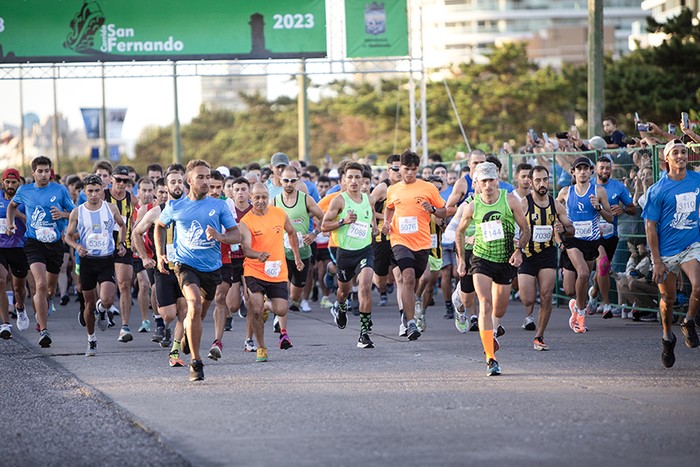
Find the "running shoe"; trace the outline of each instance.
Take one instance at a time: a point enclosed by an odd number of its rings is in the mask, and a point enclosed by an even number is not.
[[[524,321],[522,325],[522,328],[529,331],[535,331],[536,329],[536,325],[533,317],[531,316],[526,316]]]
[[[585,321],[586,317],[585,313],[577,313],[577,314],[574,326],[574,332],[579,333],[584,333],[588,331],[588,329],[585,324]]]
[[[150,332],[150,320],[143,320],[139,328],[138,332],[141,333],[145,333]]]
[[[309,300],[302,300],[300,306],[302,312],[304,313],[308,313],[312,311],[311,307],[308,301]]]
[[[8,323],[4,323],[0,325],[0,338],[7,340],[7,339],[11,339],[12,337],[11,325]]]
[[[186,332],[184,332],[181,341],[181,347],[182,353],[186,355],[190,354],[190,350],[189,343],[188,341]]]
[[[113,315],[109,314],[109,311],[108,314],[108,326],[109,328],[117,326],[114,320],[113,319]]]
[[[61,306],[65,306],[69,303],[70,299],[68,295],[67,294],[63,294],[60,300],[60,304]]]
[[[399,333],[399,337],[406,337],[407,335],[407,327],[406,323],[405,316],[402,312],[400,315]]]
[[[675,355],[674,350],[677,340],[675,334],[671,333],[672,340],[668,341],[662,338],[662,344],[663,348],[661,357],[663,365],[667,368],[671,368],[675,362]]]
[[[16,309],[17,315],[17,326],[18,330],[23,331],[29,328],[29,319],[25,309]]]
[[[152,337],[151,338],[151,342],[158,343],[162,342],[165,332],[165,328],[162,326],[157,326],[155,331]]]
[[[369,336],[366,332],[362,333],[361,333],[358,339],[357,346],[359,348],[374,348],[374,345]]]
[[[83,311],[78,311],[78,321],[81,327],[86,327],[86,322],[85,320]]]
[[[215,340],[212,345],[210,349],[208,354],[208,358],[213,360],[216,361],[221,358],[222,358],[222,352],[223,346],[220,340]]]
[[[506,333],[505,328],[501,325],[499,324],[496,330],[495,335],[496,337],[500,337]]]
[[[96,324],[98,328],[102,331],[105,331],[109,326],[109,322],[107,318],[107,313],[104,311],[96,311]]]
[[[128,326],[122,326],[119,333],[118,341],[121,342],[126,343],[132,341],[133,339],[130,329]]]
[[[595,294],[595,286],[589,288],[588,293],[588,300],[586,308],[586,312],[590,315],[596,314],[597,304],[597,294]]]
[[[622,309],[620,307],[616,306],[612,306],[611,308],[612,316],[615,317],[621,317],[622,313]]]
[[[286,332],[282,334],[281,334],[279,339],[279,343],[280,349],[285,350],[286,350],[293,347],[293,346]]]
[[[273,332],[276,333],[280,333],[280,328],[279,319],[277,315],[276,314],[273,320]]]
[[[417,340],[420,336],[421,334],[417,327],[415,323],[409,323],[408,327],[407,328],[407,338],[409,341],[413,341]]]
[[[191,382],[204,380],[204,370],[203,372],[204,365],[201,360],[194,360],[190,365],[190,378],[189,378]]]
[[[643,322],[658,322],[657,314],[654,312],[650,312],[648,313],[644,313],[640,316],[639,320]]]
[[[244,342],[244,351],[247,352],[255,352],[257,349],[254,341],[251,337],[251,339],[246,339]]]
[[[501,369],[498,363],[495,359],[489,359],[487,363],[487,376],[497,376],[501,375]]]
[[[184,365],[184,361],[180,358],[179,351],[175,350],[169,353],[169,366],[172,367],[183,367]]]
[[[331,308],[330,312],[334,319],[334,322],[339,329],[344,329],[347,324],[347,309],[341,310],[340,304],[336,301]]]
[[[55,306],[52,299],[48,299],[47,301],[48,305],[48,316],[52,316],[52,315],[55,311]]]
[[[549,348],[548,346],[544,341],[542,336],[538,337],[537,337],[533,340],[533,344],[534,350],[542,351],[546,351],[550,349]]]
[[[109,311],[110,312],[115,316],[120,316],[120,312],[118,308],[113,304],[110,308]]]
[[[466,313],[462,313],[456,310],[455,311],[454,323],[457,330],[461,333],[466,333],[467,331],[467,317]]]
[[[569,319],[569,326],[572,331],[576,332],[575,328],[577,321],[577,319],[576,300],[572,298],[569,302],[569,309],[571,313],[571,315]]]
[[[224,331],[228,331],[227,332],[232,330],[233,321],[233,317],[227,317],[225,321]]]
[[[268,355],[267,348],[261,347],[257,349],[256,354],[256,362],[267,362],[268,360]]]
[[[159,343],[159,345],[163,348],[167,348],[171,346],[172,344],[172,332],[170,328],[165,328],[163,332],[163,336]]]
[[[97,351],[98,345],[97,347],[97,342],[96,340],[94,341],[90,341],[88,342],[88,346],[85,355],[87,357],[93,357],[97,355]]]
[[[334,304],[330,301],[328,296],[322,296],[320,303],[320,306],[323,308],[331,308],[333,305]]]
[[[469,319],[470,324],[469,325],[469,331],[472,332],[479,332],[478,317],[477,315],[471,315]]]
[[[426,327],[425,314],[420,302],[415,302],[414,315],[416,323],[416,326],[420,332],[424,332]]]
[[[500,350],[500,346],[498,340],[496,336],[494,336],[494,353]]]
[[[628,310],[623,308],[622,310],[621,308],[621,319],[632,319],[634,310]]]
[[[384,294],[380,294],[379,306],[386,306],[388,303],[388,297],[386,293]]]
[[[454,310],[458,312],[463,309],[463,305],[461,301],[460,289],[456,288],[453,293],[451,297],[452,307],[453,305]]]
[[[612,306],[609,304],[605,304],[603,305],[603,309],[602,318],[605,319],[611,319],[613,316]]]
[[[446,307],[446,310],[444,315],[443,316],[444,319],[454,319],[454,317],[455,309],[451,307]]]
[[[388,294],[392,294],[394,292],[395,288],[395,284],[394,283],[390,283],[386,285],[386,290]]]
[[[47,348],[51,346],[52,340],[49,331],[46,329],[42,331],[40,331],[40,336],[39,343],[40,347],[45,348]]]
[[[685,343],[686,347],[691,348],[695,348],[699,346],[699,342],[698,335],[696,329],[694,320],[684,320],[680,325],[683,334],[685,338]]]
[[[300,310],[300,304],[290,300],[289,311],[295,312],[299,312]]]

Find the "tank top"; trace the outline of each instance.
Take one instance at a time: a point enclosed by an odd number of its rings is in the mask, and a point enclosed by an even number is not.
[[[115,248],[114,238],[112,234],[114,230],[115,223],[113,215],[106,202],[102,202],[100,207],[97,211],[92,211],[87,208],[85,203],[79,206],[77,230],[80,237],[80,245],[88,250],[87,257],[97,257],[102,258],[111,256],[114,252]]]
[[[297,197],[293,206],[285,206],[283,199],[283,193],[278,194],[273,200],[273,205],[283,209],[287,214],[296,232],[296,240],[299,247],[300,258],[305,259],[311,257],[311,246],[304,244],[303,236],[309,234],[310,217],[306,203],[306,194],[297,190]],[[286,259],[293,260],[294,256],[291,247],[291,240],[285,231],[283,239]]]
[[[384,224],[384,220],[380,219],[377,223],[377,227],[380,232],[380,234],[374,237],[374,241],[378,243],[389,240],[389,236],[382,234],[381,230]],[[385,210],[386,204],[386,198],[380,201],[376,201],[373,208],[376,213],[383,214]],[[380,184],[385,184],[387,188],[390,186],[390,182],[387,180],[383,180]]]
[[[580,196],[576,193],[575,185],[570,186],[566,206],[568,216],[575,228],[575,237],[581,240],[588,241],[594,241],[600,239],[600,229],[599,227],[600,213],[593,208],[589,197],[596,194],[596,186],[590,183],[588,188],[584,195]]]
[[[263,263],[256,258],[244,258],[244,275],[254,277],[267,282],[288,282],[288,273],[283,244],[283,238],[284,228],[287,216],[284,210],[275,206],[268,206],[268,212],[262,216],[257,215],[250,210],[241,220],[242,224],[246,225],[251,235],[251,250],[269,253],[268,259]]]
[[[431,244],[430,255],[439,260],[442,256],[442,229],[435,221],[431,216],[430,226],[431,240]]]
[[[475,239],[473,250],[473,255],[495,263],[507,263],[510,257],[514,252],[515,220],[507,201],[507,191],[501,188],[497,201],[492,204],[483,203],[480,193],[474,196],[475,211],[473,219],[476,224]]]
[[[337,239],[339,248],[345,250],[356,251],[364,248],[371,244],[372,238],[372,225],[373,211],[369,202],[368,196],[364,193],[361,194],[363,200],[359,203],[355,202],[346,192],[340,193],[343,198],[345,206],[336,219],[346,218],[351,210],[357,215],[357,219],[353,224],[343,225],[337,229]]]
[[[524,249],[525,255],[530,257],[547,249],[554,247],[554,225],[556,221],[556,210],[554,198],[548,194],[549,205],[544,208],[536,204],[532,194],[528,194],[526,198],[528,205],[528,210],[526,214],[531,230],[531,236],[530,240]]]
[[[170,226],[166,230],[166,254],[169,260],[165,267],[172,272],[174,269],[174,264],[172,260],[174,257],[174,253],[176,248],[175,229],[175,222],[172,222]],[[157,263],[160,255],[157,248],[154,248],[155,258]],[[162,203],[164,204],[159,205],[161,212],[165,209],[166,203]]]
[[[115,204],[117,206],[118,210],[127,226],[125,242],[128,249],[132,248],[131,247],[132,221],[133,211],[133,206],[131,202],[131,196],[128,191],[122,200],[118,200],[112,197],[110,189],[105,189],[105,201]]]

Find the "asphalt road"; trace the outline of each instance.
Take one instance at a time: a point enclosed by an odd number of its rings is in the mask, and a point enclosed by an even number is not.
[[[254,354],[243,352],[244,322],[236,316],[234,330],[224,335],[224,357],[217,362],[205,360],[205,382],[189,383],[187,368],[168,368],[167,351],[150,342],[150,334],[135,334],[135,340],[126,344],[117,342],[117,329],[98,332],[99,354],[94,358],[84,357],[87,336],[76,320],[77,304],[59,307],[48,323],[55,343],[48,349],[39,349],[33,326],[10,341],[0,341],[2,379],[0,459],[4,465],[357,465],[647,465],[695,465],[700,459],[700,349],[686,349],[678,326],[677,364],[669,370],[660,362],[660,324],[588,318],[589,333],[576,335],[567,328],[568,310],[556,309],[545,337],[552,350],[538,353],[531,348],[534,333],[520,329],[524,311],[519,302],[512,303],[503,323],[507,330],[497,356],[504,375],[488,379],[478,333],[459,334],[450,320],[442,319],[442,306],[428,309],[428,329],[418,341],[410,342],[397,336],[398,318],[395,301],[373,313],[375,349],[356,349],[360,321],[351,315],[346,330],[337,330],[328,311],[314,303],[312,314],[292,313],[288,328],[294,348],[280,351],[269,322],[266,331],[270,362],[256,363]],[[213,339],[213,323],[209,315],[204,325],[203,354]],[[139,315],[135,304],[133,331]]]

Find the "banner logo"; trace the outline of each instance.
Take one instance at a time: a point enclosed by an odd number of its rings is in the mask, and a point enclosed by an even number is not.
[[[365,5],[365,30],[367,34],[376,35],[384,34],[386,31],[386,15],[384,3],[374,2]]]

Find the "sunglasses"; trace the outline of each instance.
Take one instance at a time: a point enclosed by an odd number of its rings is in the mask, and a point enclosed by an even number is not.
[[[389,169],[395,172],[398,172],[400,169],[400,167],[390,167]]]
[[[282,182],[285,183],[297,183],[299,179],[297,178],[287,179],[289,178],[282,178]]]
[[[127,182],[131,179],[128,178],[114,177],[115,182],[120,183],[129,183]]]

